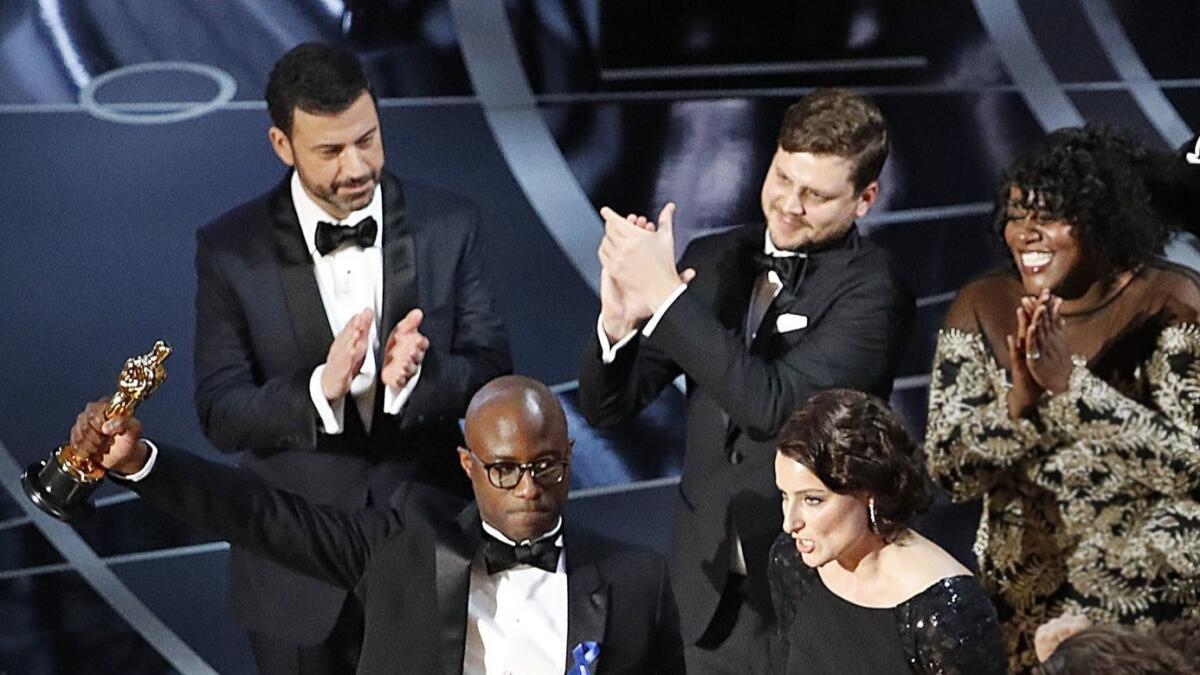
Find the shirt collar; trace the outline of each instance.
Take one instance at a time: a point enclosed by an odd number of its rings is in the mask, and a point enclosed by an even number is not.
[[[823,257],[822,254],[835,253],[842,250],[846,254],[840,257],[847,263],[856,256],[860,243],[860,237],[856,223],[852,225],[843,235],[815,246],[808,247],[803,251],[794,251],[777,248],[770,239],[769,229],[764,232],[764,253],[769,256],[780,257],[800,256],[812,259],[816,257]]]
[[[344,219],[340,220],[330,215],[310,197],[301,183],[297,172],[293,170],[290,185],[292,200],[309,254],[313,256],[317,255],[315,243],[315,234],[319,222],[325,221],[348,225],[354,225],[364,218],[373,217],[378,225],[374,246],[380,246],[383,225],[382,210],[383,210],[381,185],[377,185],[370,203],[365,207],[351,213]]]
[[[488,523],[481,519],[481,523],[485,532],[500,541],[513,546],[529,544],[556,536],[558,537],[554,544],[561,545],[561,540],[562,518],[561,515],[553,528],[544,534],[533,539],[522,542],[514,542]]]
[[[776,257],[807,257],[807,254],[802,252],[780,249],[776,247],[771,239],[769,229],[764,229],[764,252],[767,256]]]

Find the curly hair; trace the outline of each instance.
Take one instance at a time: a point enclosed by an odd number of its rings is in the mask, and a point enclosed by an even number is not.
[[[999,242],[1003,243],[1009,208],[1014,207],[1029,211],[1038,219],[1064,221],[1074,226],[1080,243],[1097,253],[1108,271],[1114,274],[1134,268],[1161,252],[1171,231],[1170,224],[1157,212],[1151,185],[1153,177],[1160,171],[1165,157],[1150,151],[1143,145],[1110,126],[1089,124],[1081,128],[1066,128],[1050,133],[1044,145],[1016,161],[1003,177],[995,199],[993,229]],[[1013,201],[1013,187],[1018,192],[1018,201]]]
[[[1116,625],[1101,625],[1090,627],[1063,641],[1040,667],[1042,675],[1089,675],[1096,673],[1119,675],[1193,675],[1197,672],[1184,656],[1156,636],[1139,633],[1129,627]]]
[[[839,494],[860,493],[875,498],[875,531],[887,542],[893,541],[907,530],[917,515],[927,510],[932,501],[918,447],[897,416],[879,399],[863,392],[846,389],[834,389],[816,394],[791,415],[779,434],[778,452],[810,469],[831,490]]]
[[[851,178],[856,192],[860,192],[878,178],[888,155],[889,143],[886,125],[881,111],[872,101],[851,90],[843,88],[823,88],[815,90],[790,106],[786,111],[777,140],[779,146],[788,152],[807,152],[833,155],[851,160],[853,166]]]

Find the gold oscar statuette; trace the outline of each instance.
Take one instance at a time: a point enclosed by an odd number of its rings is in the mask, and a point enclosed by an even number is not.
[[[106,472],[100,464],[102,454],[90,454],[76,449],[69,442],[54,449],[49,458],[30,465],[22,476],[22,485],[30,500],[48,514],[60,520],[69,522],[90,514],[95,507],[88,499],[98,487]],[[159,340],[148,353],[127,359],[117,381],[117,391],[111,398],[105,410],[105,419],[133,414],[138,404],[150,396],[165,379],[166,375],[163,363],[173,350],[166,342]]]

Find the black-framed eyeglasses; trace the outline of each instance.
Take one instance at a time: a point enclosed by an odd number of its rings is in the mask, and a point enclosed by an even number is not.
[[[469,448],[465,449],[482,465],[490,483],[494,486],[501,489],[513,489],[519,484],[524,473],[528,471],[536,483],[544,488],[561,483],[566,474],[566,469],[569,464],[569,460],[554,458],[545,458],[526,463],[521,463],[510,461],[486,462]]]

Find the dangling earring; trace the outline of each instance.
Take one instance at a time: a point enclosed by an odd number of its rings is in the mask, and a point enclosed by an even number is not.
[[[868,501],[869,521],[870,528],[874,533],[878,534],[878,530],[876,510],[874,497],[870,497]]]

